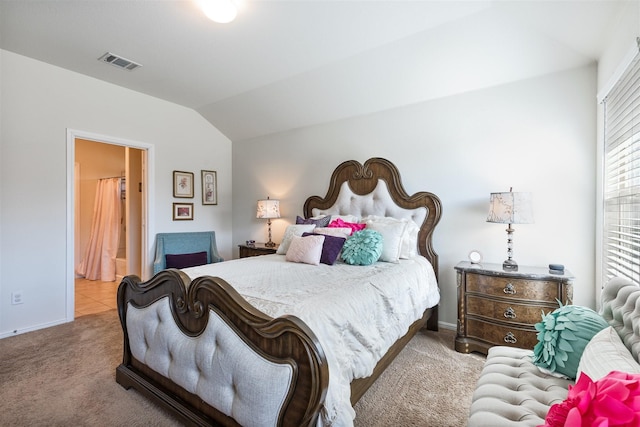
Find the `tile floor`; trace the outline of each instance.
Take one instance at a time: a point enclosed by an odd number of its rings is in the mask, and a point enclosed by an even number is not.
[[[119,285],[119,281],[108,282],[100,281],[92,281],[85,279],[75,279],[75,317],[98,313],[117,308],[116,299],[117,289]]]

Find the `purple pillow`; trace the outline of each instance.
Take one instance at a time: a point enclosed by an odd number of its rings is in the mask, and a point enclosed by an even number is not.
[[[184,254],[165,254],[166,264],[166,268],[175,268],[179,269],[202,265],[207,264],[207,251],[194,253]]]
[[[331,265],[335,264],[338,257],[346,240],[345,238],[327,235],[324,235],[325,239],[323,244],[321,257],[320,259],[320,263]],[[310,233],[306,232],[302,234],[302,237],[313,235],[320,235],[322,234]]]
[[[299,216],[296,217],[296,224],[313,224],[317,226],[315,227],[327,227],[331,219],[331,216],[327,215],[327,216],[317,219],[305,219]]]

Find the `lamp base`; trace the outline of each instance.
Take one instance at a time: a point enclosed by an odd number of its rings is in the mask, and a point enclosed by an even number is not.
[[[518,265],[514,260],[510,259],[503,261],[503,270],[508,271],[518,271]]]
[[[265,247],[272,248],[276,246],[276,243],[272,241],[271,224],[271,218],[268,218],[268,242],[265,243]]]

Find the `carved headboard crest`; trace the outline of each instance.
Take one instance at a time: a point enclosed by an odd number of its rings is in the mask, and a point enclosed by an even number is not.
[[[441,203],[438,197],[432,193],[423,191],[410,195],[404,190],[399,171],[393,163],[383,158],[372,158],[361,164],[355,160],[349,160],[342,163],[335,169],[331,177],[329,188],[325,197],[312,196],[307,199],[304,205],[304,217],[313,217],[313,210],[327,210],[334,206],[338,200],[343,183],[347,183],[350,190],[357,195],[367,195],[375,191],[380,181],[385,182],[393,203],[400,208],[409,210],[421,208],[426,209],[426,214],[420,228],[418,239],[418,252],[430,261],[437,275],[438,271],[438,257],[432,246],[432,237],[434,229],[441,217]]]

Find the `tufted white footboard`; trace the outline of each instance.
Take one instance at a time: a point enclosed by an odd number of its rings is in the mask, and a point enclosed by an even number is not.
[[[279,415],[290,392],[294,369],[290,362],[273,362],[263,355],[259,354],[238,336],[232,329],[214,310],[210,310],[208,323],[204,331],[196,337],[191,337],[182,332],[173,320],[167,296],[147,307],[138,309],[130,305],[127,311],[127,328],[132,356],[157,372],[237,421],[244,426],[273,426],[277,424]]]
[[[272,319],[252,307],[220,278],[202,277],[190,283],[188,277],[178,270],[164,270],[144,284],[136,276],[126,276],[118,291],[118,308],[125,336],[123,362],[116,371],[116,380],[126,388],[133,387],[176,412],[190,424],[203,425],[217,424],[250,426],[301,425],[315,425],[328,383],[328,373],[324,354],[312,332],[299,319],[292,317]]]

